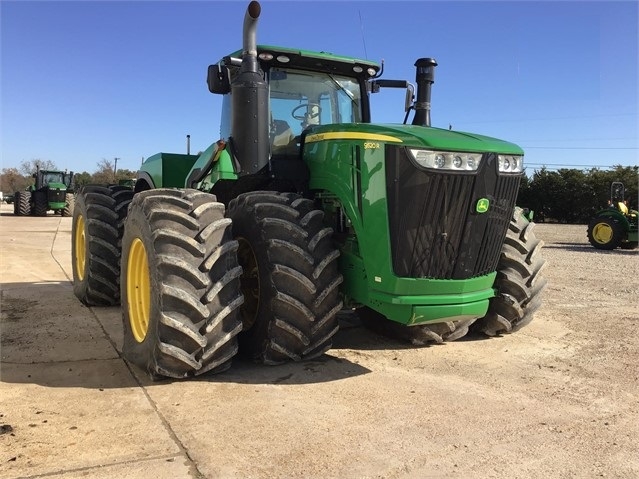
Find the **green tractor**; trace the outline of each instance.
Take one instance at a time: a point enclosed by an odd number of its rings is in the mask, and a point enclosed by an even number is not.
[[[623,182],[612,182],[610,192],[610,199],[608,203],[608,208],[599,211],[588,224],[587,234],[590,244],[598,249],[607,250],[613,250],[619,247],[626,249],[633,249],[637,247],[638,243],[638,211],[633,209],[629,209],[625,202],[625,188]]]
[[[37,168],[36,172],[32,175],[35,181],[34,185],[30,186],[27,190],[14,192],[14,214],[20,216],[27,216],[31,215],[40,216],[46,216],[48,211],[53,210],[54,212],[63,216],[72,216],[75,202],[75,198],[73,190],[73,172],[68,173],[60,171],[41,170]]]
[[[155,377],[187,377],[226,370],[237,351],[265,365],[316,358],[331,348],[341,311],[356,312],[369,321],[395,325],[417,344],[457,340],[471,330],[492,336],[517,330],[528,323],[541,302],[543,260],[533,226],[514,205],[522,172],[523,150],[511,143],[483,136],[435,128],[430,126],[430,99],[436,61],[427,57],[417,60],[416,89],[407,81],[380,79],[384,65],[351,57],[256,44],[256,31],[261,4],[250,2],[244,19],[243,48],[209,66],[207,82],[211,93],[223,95],[221,138],[199,155],[159,153],[145,160],[134,188],[89,186],[79,192],[73,219],[72,257],[75,295],[88,306],[122,304],[125,357]],[[369,97],[388,87],[406,89],[404,124],[372,124]]]

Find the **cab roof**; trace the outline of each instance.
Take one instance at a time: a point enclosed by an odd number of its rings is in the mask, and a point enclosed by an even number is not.
[[[341,56],[326,52],[320,52],[267,45],[257,45],[258,58],[263,68],[269,68],[273,66],[285,67],[289,66],[306,70],[317,71],[347,76],[371,78],[378,74],[381,65],[373,61],[360,59],[353,57]],[[242,50],[238,50],[223,59],[232,58],[237,59],[242,57]]]

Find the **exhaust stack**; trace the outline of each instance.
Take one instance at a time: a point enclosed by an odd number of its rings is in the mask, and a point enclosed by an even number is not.
[[[422,126],[431,126],[430,109],[431,111],[431,91],[434,80],[434,72],[437,62],[432,58],[420,58],[415,62],[416,70],[417,97],[414,105],[415,115],[412,124]]]
[[[260,171],[268,164],[269,152],[268,85],[258,64],[256,35],[258,18],[261,12],[261,5],[255,0],[250,2],[244,17],[243,30],[243,43],[242,60],[240,71],[231,84],[233,111],[231,129],[234,150],[241,167],[240,175],[254,174]]]

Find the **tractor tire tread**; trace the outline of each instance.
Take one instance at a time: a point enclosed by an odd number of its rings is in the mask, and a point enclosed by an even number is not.
[[[30,202],[31,192],[25,191],[16,191],[14,198],[14,214],[20,216],[27,216],[31,215],[31,209]]]
[[[62,211],[62,216],[65,217],[69,217],[73,215],[73,213],[75,205],[75,195],[72,193],[67,193],[65,196],[65,206],[63,210]]]
[[[135,237],[143,239],[149,260],[150,283],[158,286],[152,293],[152,319],[144,343],[138,343],[132,335],[127,312],[123,310],[125,335],[123,353],[126,358],[148,372],[152,378],[183,378],[227,370],[238,349],[237,338],[242,326],[239,317],[239,308],[243,301],[240,291],[238,266],[229,221],[225,221],[223,205],[217,203],[215,196],[195,190],[160,189],[139,192],[131,202],[128,219],[140,226],[136,230],[126,222],[124,244],[129,244]],[[123,257],[122,283],[127,283],[125,265],[128,258]],[[210,224],[225,225],[204,233]],[[123,286],[123,295],[128,294]]]
[[[87,247],[86,246],[85,274],[83,279],[78,278],[75,266],[76,262],[75,240],[71,241],[73,245],[72,259],[74,266],[74,293],[79,300],[88,306],[111,306],[119,304],[120,298],[120,273],[121,243],[123,231],[122,221],[126,214],[134,192],[129,189],[124,195],[118,187],[107,187],[95,185],[87,185],[78,192],[73,211],[74,222],[72,233],[75,238],[76,231],[75,224],[79,215],[84,216]]]
[[[534,235],[534,225],[523,216],[520,208],[516,206],[506,237],[497,269],[497,276],[495,281],[496,295],[490,300],[489,309],[485,317],[479,319],[471,327],[472,332],[493,336],[517,331],[530,322],[541,303],[541,293],[548,283],[542,275],[545,263],[541,253],[543,242]]]
[[[338,251],[334,249],[332,242],[332,229],[325,227],[323,211],[317,209],[311,201],[293,193],[285,193],[257,191],[239,195],[229,203],[228,216],[233,219],[234,234],[250,238],[262,255],[260,276],[268,284],[260,286],[260,313],[258,324],[240,334],[240,350],[255,360],[267,364],[279,364],[290,360],[299,361],[317,357],[332,347],[332,339],[338,329],[336,314],[342,306],[337,287],[343,280],[337,265]],[[266,288],[267,292],[263,298],[262,288]]]
[[[33,210],[33,214],[36,216],[43,217],[47,215],[48,207],[47,195],[45,191],[35,191],[33,194],[33,199],[34,203]]]

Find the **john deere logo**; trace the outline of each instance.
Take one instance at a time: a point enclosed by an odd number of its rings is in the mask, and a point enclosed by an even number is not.
[[[479,199],[476,205],[476,209],[477,213],[484,213],[488,211],[490,203],[488,199],[486,198],[483,198]]]

